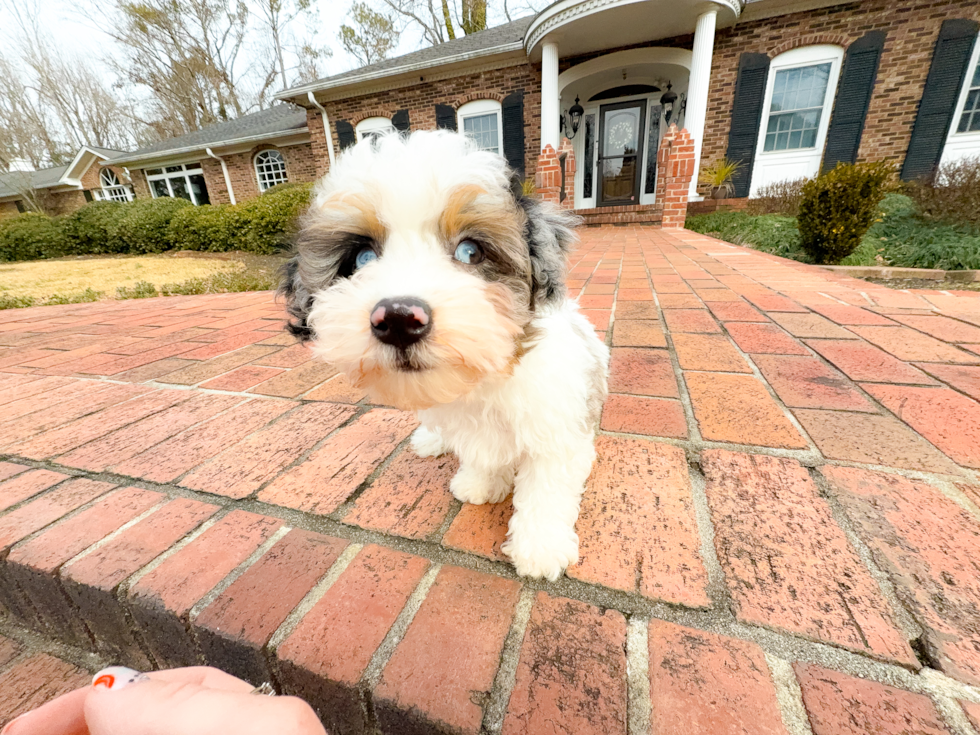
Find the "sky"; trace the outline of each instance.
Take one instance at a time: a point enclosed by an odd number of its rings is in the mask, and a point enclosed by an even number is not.
[[[84,39],[83,48],[86,52],[102,50],[110,54],[115,42],[98,26],[96,19],[98,15],[93,8],[99,5],[105,5],[97,0],[35,0],[41,9],[46,28],[58,43],[68,46],[79,44],[79,39]],[[314,6],[318,20],[316,31],[318,45],[330,47],[334,55],[322,62],[322,74],[328,76],[344,72],[357,67],[359,63],[343,49],[337,38],[340,26],[346,19],[354,0],[315,0]],[[400,37],[399,44],[393,56],[417,50],[422,42],[421,33],[408,28]],[[511,16],[515,18],[528,14],[531,7],[543,7],[549,0],[510,0]],[[0,29],[7,29],[7,38],[16,24],[6,4],[0,0]],[[501,12],[491,12],[490,25],[496,25],[506,21]],[[380,7],[378,3],[371,4]]]

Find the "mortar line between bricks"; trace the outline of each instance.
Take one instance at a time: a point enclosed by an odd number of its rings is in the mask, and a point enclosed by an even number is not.
[[[340,520],[348,515],[354,508],[356,501],[384,472],[390,464],[394,462],[398,456],[402,455],[410,444],[414,429],[411,434],[396,445],[393,449],[349,495],[346,500],[327,516]]]
[[[187,618],[188,626],[188,633],[192,638],[197,639],[192,630],[194,622],[201,612],[225,591],[243,574],[287,534],[291,531],[292,527],[284,523],[250,554],[190,608]]]
[[[272,665],[279,659],[274,655],[278,648],[294,631],[302,619],[320,600],[335,583],[362,549],[364,545],[357,543],[349,543],[342,551],[330,567],[290,613],[286,617],[273,634],[265,648],[267,658]],[[276,665],[271,668],[277,669]]]
[[[652,703],[651,698],[651,684],[649,674],[649,621],[631,617],[627,623],[626,652],[627,674],[627,735],[650,735]]]
[[[202,462],[190,468],[173,479],[168,485],[180,486],[182,481],[190,475],[205,467],[210,465],[216,458],[232,448],[247,440],[259,432],[267,429],[290,416],[302,407],[303,404],[298,404],[285,411],[281,414],[273,417],[263,424],[257,427],[239,440],[215,453]]]
[[[442,564],[433,563],[416,586],[382,642],[372,656],[360,679],[359,684],[363,692],[369,695],[377,687],[384,669],[395,649],[406,633],[442,568]],[[375,723],[373,706],[369,706],[369,722]]]
[[[42,469],[67,475],[65,478],[50,486],[37,491],[32,495],[17,502],[12,504],[0,512],[0,517],[19,510],[32,502],[37,500],[53,491],[57,490],[70,481],[77,479],[92,479],[82,473],[74,474],[69,474],[49,467],[28,465],[32,469]],[[50,522],[55,523],[60,520],[60,518]],[[32,536],[39,532],[33,532]],[[49,522],[45,527],[50,526]],[[18,473],[19,476],[24,473]]]
[[[900,688],[920,691],[915,676],[899,665],[883,661],[827,643],[805,639],[791,634],[737,621],[726,611],[692,609],[642,597],[638,595],[600,587],[565,578],[550,586],[534,582],[527,583],[529,589],[546,591],[602,607],[617,609],[626,614],[653,617],[686,626],[756,642],[766,651],[782,658],[809,661],[827,667],[889,683],[895,681]],[[294,511],[271,506],[272,514],[292,525],[361,543],[375,543],[422,557],[437,565],[451,564],[510,579],[518,579],[511,566],[459,551],[448,550],[434,544],[389,536]],[[119,587],[118,595],[122,600],[137,575],[141,577],[195,538],[220,519],[223,514],[207,521],[171,549],[138,571]],[[980,692],[966,687],[964,698],[980,702]],[[203,494],[186,491],[183,496],[200,498]],[[220,498],[226,503],[225,510],[235,507],[227,498]],[[256,512],[266,512],[265,508],[257,507]]]
[[[734,616],[733,602],[728,588],[725,574],[717,555],[714,526],[711,516],[710,504],[706,492],[706,479],[698,461],[689,458],[688,471],[694,516],[698,531],[700,556],[705,566],[708,577],[707,593],[712,602],[719,608],[727,611]]]
[[[688,431],[688,441],[694,443],[703,441],[698,421],[694,413],[693,406],[673,342],[673,335],[668,329],[663,309],[659,307],[659,298],[658,301],[658,320],[661,326],[667,345],[667,351],[678,389],[679,399],[684,413]]]
[[[355,406],[350,406],[355,409],[345,420],[306,450],[280,469],[276,475],[263,482],[244,499],[257,500],[260,493],[271,484],[304,462],[313,454],[339,433],[370,412],[369,410],[362,410]],[[284,418],[286,414],[277,418],[265,426],[274,425]],[[294,410],[299,410],[306,404],[302,404]],[[334,405],[347,406],[350,404],[330,404]],[[245,441],[247,437],[239,441]]]
[[[941,717],[951,728],[953,735],[976,735],[977,731],[956,699],[964,697],[957,687],[951,687],[949,679],[931,670],[927,670],[923,672],[924,688],[923,693],[931,698]]]
[[[199,387],[199,385],[187,385],[162,383],[154,380],[137,383],[137,385],[144,385],[155,388],[171,390],[180,390],[198,392],[202,394],[228,395],[239,396],[244,398],[261,399],[302,403],[299,399],[270,395],[249,393],[245,392],[225,391]],[[246,367],[249,363],[246,364],[238,367]],[[320,401],[308,401],[310,402],[321,403]]]
[[[826,501],[836,525],[844,532],[846,539],[874,580],[895,616],[898,627],[908,641],[914,641],[924,635],[926,629],[917,619],[912,610],[902,603],[889,574],[878,566],[873,552],[865,543],[852,524],[849,516],[824,476],[812,468],[808,468],[811,479],[815,484],[821,497]]]
[[[481,731],[481,735],[500,735],[511,695],[515,684],[520,654],[536,593],[524,585],[520,591],[513,618],[502,648],[496,674],[491,689],[489,700],[484,709]]]
[[[765,652],[765,658],[768,665],[783,723],[789,735],[813,735],[804,704],[801,687],[790,662]]]
[[[34,630],[16,623],[8,618],[0,617],[0,635],[11,639],[22,645],[22,650],[14,660],[8,664],[8,669],[21,661],[39,653],[46,653],[68,662],[93,673],[113,663],[99,653],[89,651],[61,642],[56,639],[38,633]]]

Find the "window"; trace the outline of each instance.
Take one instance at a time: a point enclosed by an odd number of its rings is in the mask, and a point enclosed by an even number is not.
[[[375,141],[382,136],[392,133],[395,131],[390,119],[386,117],[379,116],[367,118],[358,123],[356,127],[356,135],[358,141],[368,139]]]
[[[101,190],[97,190],[95,194],[96,200],[124,202],[132,201],[133,197],[131,187],[126,185],[121,184],[115,172],[108,168],[104,168],[100,174]]]
[[[284,158],[278,150],[266,150],[257,154],[254,161],[260,191],[264,192],[273,186],[289,182]]]
[[[980,61],[976,62],[972,78],[968,82],[968,88],[963,108],[956,131],[958,133],[980,132]]]
[[[153,197],[168,197],[183,198],[197,205],[210,203],[209,197],[202,169],[199,164],[172,165],[164,168],[150,169],[145,172]]]
[[[766,152],[815,148],[832,67],[830,62],[810,66],[778,70],[775,75],[764,148]]]
[[[502,155],[501,136],[502,124],[500,103],[492,100],[479,100],[462,105],[457,112],[458,130],[475,142],[480,150],[485,150]]]

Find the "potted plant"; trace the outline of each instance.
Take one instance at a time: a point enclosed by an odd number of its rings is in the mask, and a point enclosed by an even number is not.
[[[703,168],[701,174],[701,183],[711,186],[711,198],[716,199],[726,199],[731,197],[733,192],[732,177],[742,166],[741,162],[731,161],[726,157]]]

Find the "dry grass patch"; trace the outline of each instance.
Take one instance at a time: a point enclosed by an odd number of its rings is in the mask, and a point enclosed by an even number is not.
[[[211,258],[176,257],[167,255],[138,256],[51,260],[0,264],[0,291],[11,297],[31,297],[37,299],[46,299],[58,294],[72,294],[82,292],[87,289],[114,295],[118,287],[131,288],[140,282],[147,282],[157,286],[208,277],[218,273],[229,273],[246,269],[242,261]]]

